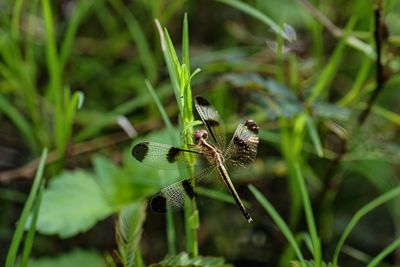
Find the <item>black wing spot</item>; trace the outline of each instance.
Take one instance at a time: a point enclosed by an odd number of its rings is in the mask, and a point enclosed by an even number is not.
[[[205,120],[205,123],[211,127],[216,127],[220,125],[218,121],[211,119],[207,119],[209,120]]]
[[[256,123],[256,122],[252,120],[247,120],[245,123],[245,127],[246,125],[247,129],[255,133],[258,133],[259,127]]]
[[[166,156],[167,157],[167,161],[170,163],[174,163],[177,159],[177,158],[181,151],[180,149],[173,147],[171,147],[168,152]]]
[[[164,213],[167,211],[166,202],[166,198],[163,196],[159,194],[157,195],[156,195],[151,199],[150,206],[153,211],[157,212]]]
[[[209,101],[204,98],[200,96],[198,96],[194,99],[196,99],[196,103],[201,106],[209,106],[211,105]]]
[[[187,179],[182,181],[182,185],[186,193],[191,200],[196,194],[193,187],[190,179]]]
[[[248,149],[249,151],[250,147],[248,144],[247,145],[245,141],[236,136],[235,136],[233,140],[235,144],[242,148],[242,149],[247,151]]]
[[[138,160],[138,161],[142,162],[146,156],[149,150],[149,145],[148,147],[149,142],[142,142],[144,143],[140,143],[135,146],[134,147],[132,150],[132,156]]]

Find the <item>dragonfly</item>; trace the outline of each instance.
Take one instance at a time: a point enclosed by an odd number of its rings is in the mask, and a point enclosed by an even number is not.
[[[217,173],[229,191],[243,215],[249,223],[253,220],[250,214],[247,210],[235,188],[229,176],[228,169],[241,168],[246,168],[253,162],[256,156],[259,139],[258,133],[259,128],[256,122],[252,120],[246,120],[240,123],[227,147],[226,148],[224,126],[217,111],[208,100],[201,96],[195,97],[195,107],[205,127],[195,132],[194,135],[195,144],[187,144],[187,148],[181,148],[159,143],[151,142],[142,142],[134,146],[132,150],[132,154],[135,159],[144,164],[164,169],[172,169],[187,166],[187,161],[188,157],[193,157],[202,163],[202,168],[191,177],[183,179],[164,188],[151,199],[150,206],[153,211],[165,213],[169,207],[175,210],[181,210],[184,205],[185,199],[192,199],[196,197],[197,193],[193,186],[210,174]]]

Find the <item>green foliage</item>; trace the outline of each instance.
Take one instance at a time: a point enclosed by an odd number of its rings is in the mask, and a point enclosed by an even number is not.
[[[207,267],[228,267],[232,265],[226,264],[224,259],[220,257],[209,257],[203,256],[191,257],[186,253],[183,252],[177,255],[168,257],[159,263],[150,265],[150,267],[164,267],[183,266],[192,267],[196,266]]]
[[[244,196],[254,214],[254,224],[244,226],[236,222],[230,207],[219,210],[217,205],[202,205],[200,217],[196,202],[186,206],[183,224],[179,213],[166,215],[167,257],[158,266],[226,266],[225,260],[239,266],[243,260],[256,264],[288,266],[391,266],[397,264],[394,253],[399,247],[400,220],[399,169],[400,152],[398,130],[400,119],[398,112],[400,76],[398,49],[400,45],[400,2],[395,0],[317,1],[302,0],[260,1],[231,0],[203,1],[144,1],[98,0],[92,1],[4,0],[0,9],[0,172],[2,217],[0,221],[0,241],[7,244],[11,239],[5,267],[22,266],[92,266],[117,266],[120,262],[112,250],[101,247],[102,255],[76,249],[76,239],[58,239],[35,233],[72,237],[96,226],[111,234],[110,228],[96,222],[120,211],[117,227],[120,259],[127,266],[144,266],[142,258],[162,258],[165,247],[149,250],[161,242],[163,217],[149,216],[142,241],[145,201],[161,188],[183,177],[184,173],[160,171],[144,166],[132,159],[129,146],[116,122],[121,115],[130,120],[141,139],[184,146],[192,142],[193,128],[199,125],[193,113],[192,99],[194,94],[206,95],[222,114],[228,133],[232,133],[238,121],[244,118],[255,119],[260,126],[260,150],[253,170],[246,170],[234,183],[238,185],[250,181],[254,186],[248,187],[256,200]],[[19,180],[33,175],[42,147],[49,147],[48,172],[44,175],[44,153],[27,199],[29,181]],[[197,186],[200,195],[212,198],[212,202],[220,201],[232,203],[232,198],[226,193]],[[377,78],[377,41],[373,34],[382,29],[382,49],[383,85]],[[372,111],[363,125],[356,121],[357,115],[368,106]],[[54,255],[55,251],[74,251],[51,258],[30,259],[31,255]],[[225,258],[196,256],[202,249]],[[90,232],[77,239],[85,246]],[[371,102],[370,97],[379,87],[380,96]],[[381,12],[381,23],[374,23],[377,11]],[[272,234],[278,229],[287,241]],[[264,209],[278,228],[264,217]],[[50,178],[47,183],[39,182],[41,176]],[[259,235],[266,238],[265,246],[258,240]],[[221,241],[225,234],[233,239]],[[237,239],[242,247],[235,250]],[[203,241],[197,243],[197,232]],[[181,35],[182,43],[174,41]],[[159,131],[164,125],[168,131]],[[214,229],[223,229],[223,234]]]
[[[92,251],[79,250],[75,250],[68,253],[64,253],[56,257],[48,258],[50,257],[45,257],[37,259],[32,259],[29,263],[28,267],[67,267],[76,266],[99,267],[105,267],[107,266],[101,255],[97,253]]]
[[[61,237],[66,238],[88,230],[98,221],[110,215],[114,211],[111,205],[107,202],[102,193],[94,178],[90,173],[83,171],[66,171],[56,177],[53,177],[44,193],[41,210],[40,211],[37,229],[40,233],[47,234],[57,234]],[[60,206],[64,207],[61,210]]]

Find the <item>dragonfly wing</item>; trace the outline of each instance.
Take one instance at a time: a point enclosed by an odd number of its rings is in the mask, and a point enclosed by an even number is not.
[[[171,146],[169,145],[151,142],[143,142],[134,146],[132,150],[132,156],[140,162],[147,165],[155,167],[161,169],[169,169],[186,168],[187,166],[186,161],[189,156],[202,157],[203,155],[198,147],[193,145],[188,150]]]
[[[204,169],[191,178],[185,179],[170,185],[164,188],[158,193],[152,197],[150,205],[153,211],[158,212],[165,213],[168,207],[176,211],[181,210],[184,206],[185,199],[192,199],[198,194],[195,190],[193,185],[193,181],[198,182],[207,175],[215,171],[215,166],[211,166],[205,169]]]
[[[217,111],[214,108],[209,102],[209,101],[204,98],[198,95],[195,99],[195,106],[205,126],[207,127],[208,131],[214,142],[221,150],[225,150],[225,135],[224,126]]]
[[[259,127],[253,120],[246,120],[241,123],[237,128],[233,137],[229,144],[224,156],[227,163],[229,165],[236,167],[236,166],[245,168],[254,161],[257,153],[257,149],[259,141],[258,131]]]

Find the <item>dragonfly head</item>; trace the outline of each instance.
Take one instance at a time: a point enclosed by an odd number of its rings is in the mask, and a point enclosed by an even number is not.
[[[196,141],[200,141],[201,139],[206,140],[208,138],[208,134],[206,130],[202,129],[197,131],[196,131],[194,135]]]

